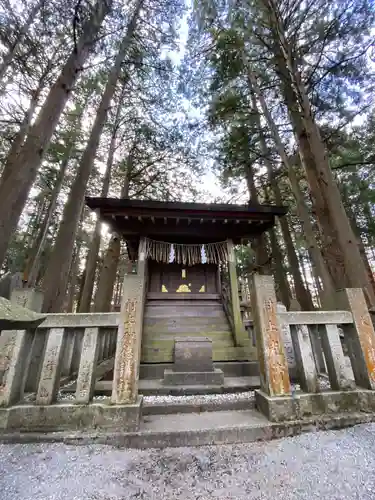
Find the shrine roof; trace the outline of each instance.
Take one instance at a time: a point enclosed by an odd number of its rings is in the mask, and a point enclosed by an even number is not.
[[[127,240],[133,240],[142,236],[165,241],[190,241],[203,242],[218,241],[232,238],[235,242],[258,235],[274,225],[276,216],[284,216],[287,212],[287,208],[283,206],[278,206],[254,204],[241,205],[229,204],[213,204],[138,200],[86,197],[86,203],[90,209],[97,211],[101,220],[107,223]]]

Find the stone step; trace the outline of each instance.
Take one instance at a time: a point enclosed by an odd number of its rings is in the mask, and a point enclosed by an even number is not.
[[[222,304],[220,300],[201,300],[197,299],[191,300],[175,300],[170,299],[166,300],[147,300],[146,305],[146,309],[153,308],[170,308],[168,309],[176,308],[203,307],[207,308],[218,307],[222,307]]]
[[[226,377],[259,376],[259,366],[258,362],[236,361],[232,362],[228,362],[218,363],[214,363],[215,368],[221,369]],[[140,379],[162,379],[164,375],[164,370],[173,368],[173,363],[161,363],[157,364],[151,363],[142,363],[140,367]]]
[[[164,385],[162,379],[143,379],[139,380],[139,393],[145,396],[183,396],[213,394],[223,394],[248,392],[260,387],[260,381],[258,376],[250,376],[248,377],[225,377],[223,387],[211,386],[184,386],[168,387]],[[101,380],[96,382],[95,387],[95,396],[110,396],[112,389],[112,375],[110,380]],[[70,393],[75,392],[76,386],[76,382],[73,383],[61,389],[61,393]]]
[[[193,332],[193,333],[184,331],[177,334],[173,332],[164,331],[159,334],[150,333],[146,331],[143,336],[143,344],[146,345],[157,342],[160,340],[173,340],[177,337],[181,338],[182,337],[195,337],[204,338],[206,337],[210,339],[214,342],[225,342],[227,345],[234,346],[234,341],[231,332],[225,331],[199,332]]]
[[[255,361],[257,358],[257,353],[255,348],[251,346],[247,347],[235,347],[222,342],[214,342],[213,349],[213,361],[217,362],[232,361]],[[174,341],[161,341],[164,345],[155,345],[155,347],[151,347],[147,345],[142,346],[141,359],[141,363],[168,363],[173,362]]]
[[[145,396],[166,395],[177,396],[213,394],[223,394],[245,392],[251,391],[260,387],[260,380],[258,376],[251,376],[247,377],[224,377],[224,387],[212,386],[165,386],[162,379],[156,380],[139,380],[139,392]]]
[[[145,312],[144,316],[146,319],[171,318],[221,318],[226,319],[225,313],[222,306],[220,304],[209,307],[205,306],[197,308],[181,306],[171,307],[156,307],[150,306],[145,308]],[[200,313],[199,317],[196,313]]]
[[[175,336],[160,336],[156,337],[147,336],[144,341],[142,347],[142,352],[144,348],[158,348],[165,349],[169,348],[173,351],[175,344]],[[221,338],[212,338],[212,346],[213,350],[216,348],[233,347],[233,341],[229,334]],[[209,337],[211,335],[201,335],[202,338]],[[185,334],[186,338],[191,338],[191,335]]]
[[[210,395],[176,396],[145,396],[143,400],[142,413],[143,416],[152,415],[160,415],[196,413],[219,411],[247,410],[255,408],[255,400],[253,391],[243,393],[215,394]]]
[[[149,292],[147,295],[147,301],[158,301],[167,302],[171,301],[190,302],[217,301],[221,300],[220,299],[220,295],[211,293],[183,293],[161,292]]]
[[[194,333],[201,334],[218,331],[225,331],[230,333],[231,331],[228,323],[222,319],[208,318],[179,318],[159,319],[156,320],[152,319],[145,319],[143,326],[143,335],[152,334],[156,334],[166,332],[178,335],[184,332],[190,332],[192,336]]]

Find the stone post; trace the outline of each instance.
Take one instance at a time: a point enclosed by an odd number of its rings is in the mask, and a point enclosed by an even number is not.
[[[228,267],[230,287],[231,298],[233,318],[234,332],[236,343],[239,346],[243,346],[248,345],[249,341],[241,316],[240,301],[238,289],[238,281],[236,267],[236,259],[235,257],[233,241],[229,239],[227,240],[228,256]]]
[[[353,374],[350,369],[346,364],[338,328],[337,325],[327,324],[319,328],[321,335],[321,340],[325,356],[328,374],[332,390],[350,390],[355,389],[355,383],[353,379]]]
[[[261,391],[270,396],[279,396],[290,395],[291,389],[286,356],[280,327],[277,316],[277,304],[273,277],[269,276],[254,274],[252,278],[252,288],[251,292],[252,314],[256,336],[256,340],[260,370],[260,375]]]
[[[297,372],[296,363],[296,359],[291,333],[290,327],[288,323],[283,321],[279,317],[279,324],[284,344],[285,351],[287,359],[289,373],[292,378],[296,376]],[[278,301],[277,306],[277,313],[283,313],[287,312],[286,306],[282,303]]]
[[[98,345],[98,351],[97,360],[99,364],[104,358],[104,332],[102,329],[99,334]]]
[[[27,366],[31,349],[33,333],[25,330],[3,330],[0,335],[0,406],[9,406],[19,401],[23,394],[23,386],[26,380]]]
[[[53,403],[57,396],[59,382],[62,365],[63,356],[65,344],[65,333],[64,328],[51,328],[49,332],[43,362],[36,398],[36,404],[41,405],[49,405]]]
[[[307,325],[292,325],[291,328],[293,344],[297,363],[299,380],[301,390],[307,393],[316,393],[320,391],[318,375],[313,354],[309,330]]]
[[[106,331],[105,336],[105,359],[109,359],[110,357],[110,345],[111,331]]]
[[[138,257],[138,266],[136,274],[125,274],[124,278],[123,291],[119,320],[115,358],[114,375],[111,400],[113,404],[133,404],[137,402],[138,394],[138,383],[142,336],[143,317],[146,289],[146,281],[147,265],[145,247],[145,239],[141,238],[139,246]]]
[[[86,328],[84,334],[82,346],[82,351],[77,381],[76,394],[76,403],[87,404],[90,402],[94,394],[95,384],[96,379],[95,374],[98,359],[99,343],[100,341],[98,328]]]
[[[44,352],[46,341],[46,337],[47,333],[45,329],[36,329],[33,341],[31,348],[30,361],[28,370],[26,378],[25,388],[25,392],[36,392],[38,385],[41,371]]]
[[[83,337],[84,333],[81,329],[77,329],[76,331],[75,329],[74,340],[74,345],[72,358],[71,369],[71,373],[77,373],[79,368],[80,361],[82,348]]]
[[[320,334],[318,326],[311,325],[307,327],[309,331],[309,335],[311,343],[316,369],[318,373],[326,373],[326,366],[321,341]],[[292,298],[289,311],[301,311],[301,307],[298,301],[294,298]]]
[[[115,331],[111,333],[110,348],[110,353],[111,357],[115,354],[117,339],[117,332]]]
[[[37,312],[41,312],[42,308],[43,300],[43,292],[39,291],[32,288],[25,288],[19,289],[15,288],[17,289],[12,290],[10,300],[13,303]]]
[[[356,385],[366,389],[375,390],[375,331],[362,289],[356,288],[342,290],[338,292],[338,307],[342,309],[349,310],[353,316],[353,325],[342,325],[344,336],[347,342],[350,357]]]
[[[326,374],[327,370],[322,343],[321,329],[314,325],[309,325],[309,331],[310,339],[316,367],[318,373],[322,373]]]
[[[72,372],[72,363],[74,351],[75,343],[75,337],[76,333],[74,329],[66,332],[66,338],[64,354],[63,355],[62,370],[61,374],[65,377],[69,377]]]
[[[101,360],[105,360],[106,358],[106,339],[107,331],[104,329],[102,332],[100,339],[100,344]]]

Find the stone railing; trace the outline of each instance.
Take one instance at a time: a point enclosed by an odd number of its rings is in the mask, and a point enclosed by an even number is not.
[[[92,403],[96,380],[103,364],[105,371],[113,369],[119,318],[119,313],[96,313],[92,314],[49,314],[36,330],[22,330],[2,331],[0,335],[0,429],[34,430],[39,429],[60,430],[66,428],[93,427],[110,427],[114,423],[131,429],[133,420],[126,415],[122,420],[118,410],[114,408],[104,411],[104,405]],[[60,384],[76,378],[75,399],[68,404],[57,402]]]
[[[256,392],[257,407],[272,421],[297,419],[316,414],[336,413],[347,411],[373,412],[375,408],[375,332],[362,290],[358,289],[348,289],[338,292],[336,301],[340,309],[336,311],[292,312],[282,312],[277,307],[275,291],[272,277],[255,275],[253,279],[252,294],[252,313],[260,366],[260,390]],[[331,388],[327,392],[321,387],[314,350],[314,336],[319,335]],[[292,339],[297,375],[301,390],[295,393],[292,389],[284,340],[289,335]],[[339,325],[343,331],[349,359],[349,364],[344,354],[339,331]]]

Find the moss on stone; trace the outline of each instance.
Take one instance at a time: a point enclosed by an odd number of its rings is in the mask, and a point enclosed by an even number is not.
[[[18,305],[11,302],[4,297],[0,297],[0,330],[35,328],[36,327],[43,322],[46,316],[38,314],[31,310]]]

